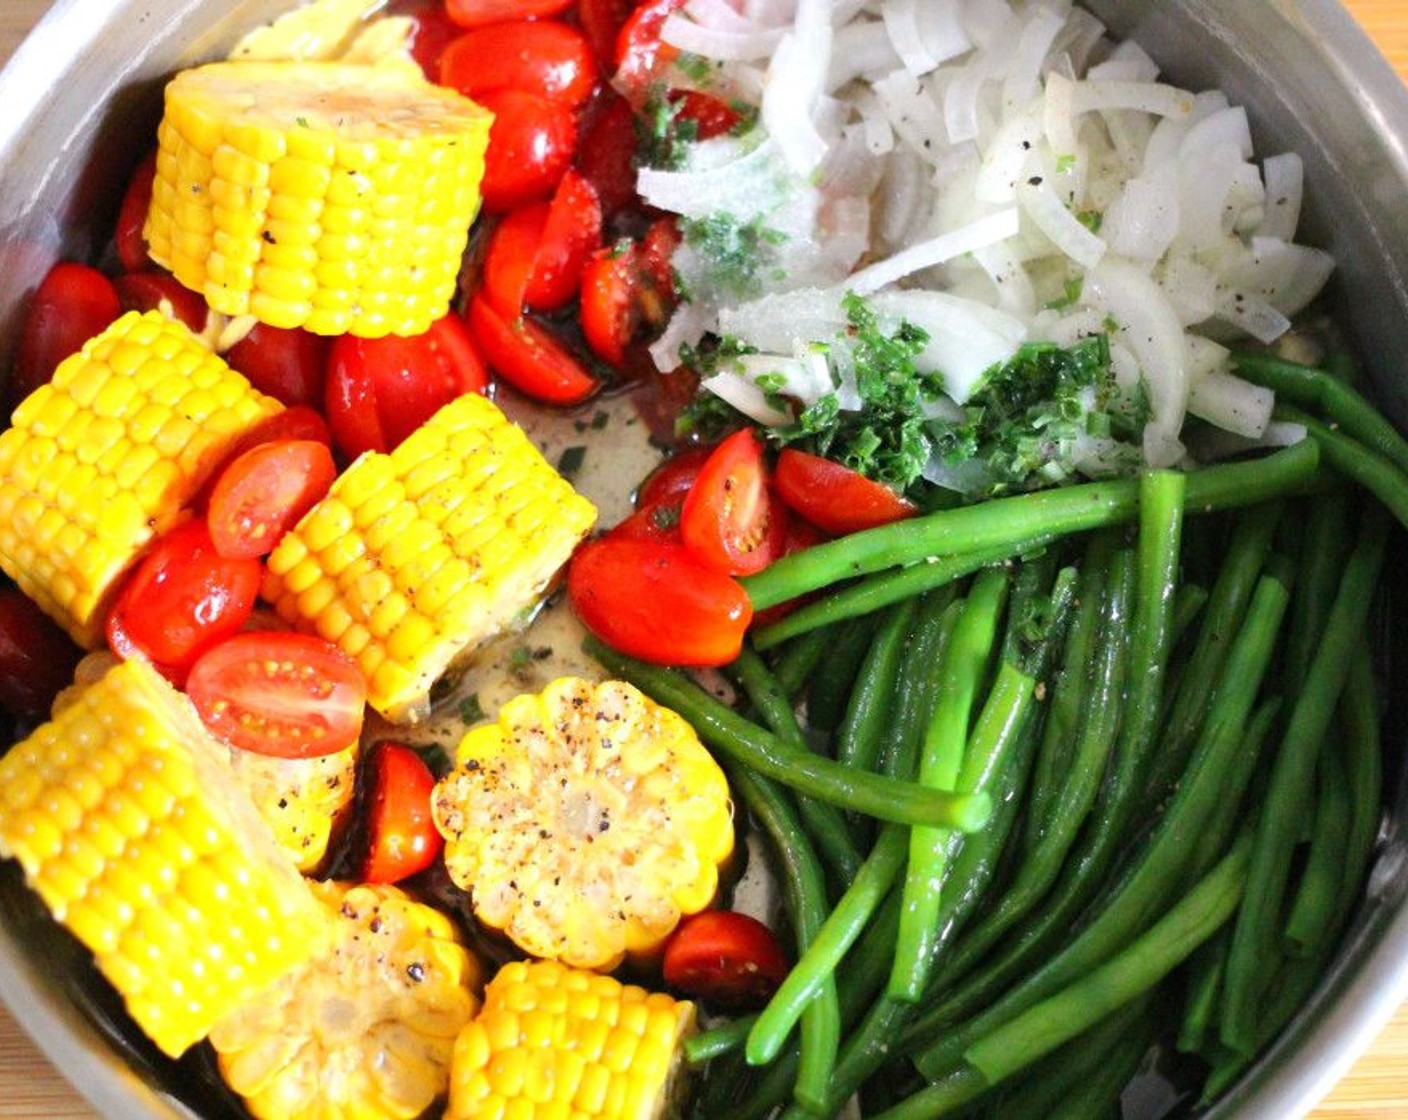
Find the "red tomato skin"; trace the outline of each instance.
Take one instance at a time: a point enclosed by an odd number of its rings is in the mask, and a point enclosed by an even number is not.
[[[427,80],[438,81],[440,58],[446,46],[464,30],[450,19],[441,0],[394,0],[387,10],[387,14],[407,17],[411,22],[410,43],[411,55],[420,66]]]
[[[483,293],[476,293],[470,302],[467,317],[470,332],[493,370],[516,389],[541,402],[564,406],[580,403],[599,391],[600,385],[548,331],[526,315],[511,319],[502,316]]]
[[[599,247],[601,239],[602,211],[596,190],[586,178],[574,169],[569,169],[564,175],[551,201],[524,295],[524,303],[533,310],[544,312],[556,311],[568,305],[578,292],[582,272],[589,255]]]
[[[9,586],[0,590],[0,706],[17,719],[35,723],[47,717],[56,694],[70,683],[81,652],[64,631],[21,591]]]
[[[673,501],[681,503],[693,485],[700,471],[710,456],[711,448],[691,447],[676,453],[659,464],[645,479],[637,489],[634,503],[637,509],[643,511],[657,505]]]
[[[143,311],[162,310],[163,301],[168,309],[167,313],[197,333],[204,331],[208,321],[209,309],[202,297],[184,286],[171,274],[155,268],[148,268],[141,271],[124,273],[113,281],[123,311]]]
[[[325,411],[337,451],[348,460],[366,451],[388,452],[448,402],[466,393],[486,391],[489,375],[479,350],[458,317],[451,313],[438,320],[423,335],[362,338],[347,335],[336,337],[330,348],[324,393]]]
[[[481,290],[500,315],[512,320],[522,313],[532,271],[549,213],[549,204],[540,202],[520,207],[506,214],[489,236],[481,274]]]
[[[394,742],[379,742],[369,750],[363,761],[365,779],[369,784],[369,801],[365,815],[367,848],[361,867],[361,880],[372,883],[397,883],[433,865],[443,849],[443,838],[434,823],[431,804],[436,779],[424,760],[411,748]]]
[[[742,114],[722,99],[701,91],[684,89],[672,91],[668,99],[677,106],[677,119],[689,121],[695,124],[697,139],[704,140],[727,134],[742,122]]]
[[[175,683],[180,684],[193,664],[207,650],[238,632],[249,621],[262,581],[263,567],[256,559],[227,559],[217,553],[204,519],[192,519],[161,535],[125,582],[106,620],[106,633],[110,647],[119,657],[143,656]]]
[[[774,473],[774,485],[780,498],[795,513],[832,536],[840,536],[904,519],[919,512],[915,505],[883,484],[876,482],[841,464],[794,448],[784,448],[778,458]]]
[[[275,398],[287,406],[317,406],[323,399],[325,372],[332,340],[299,328],[287,329],[257,323],[244,337],[225,352],[224,357],[228,364],[246,377],[257,390]]]
[[[10,384],[11,399],[16,403],[50,380],[57,366],[120,316],[121,304],[112,282],[99,270],[74,262],[60,262],[52,267],[37,287],[29,303],[18,340]]]
[[[661,968],[666,985],[685,994],[729,1010],[749,1010],[764,1007],[790,971],[790,961],[777,937],[763,922],[737,911],[707,910],[685,918],[666,943]]]
[[[478,100],[483,107],[494,113],[484,171],[480,187],[484,210],[489,213],[502,213],[530,202],[546,199],[552,194],[571,163],[576,146],[576,128],[572,109],[536,94],[514,89],[501,89],[482,95]]]
[[[762,570],[781,554],[787,530],[787,512],[773,497],[762,442],[752,428],[743,428],[726,438],[709,454],[684,502],[681,517],[681,529],[684,541],[700,562],[730,575],[748,575]]]
[[[568,590],[575,612],[591,632],[617,650],[653,663],[703,667],[726,665],[738,656],[753,611],[746,594],[735,580],[701,564],[686,547],[666,541],[607,535],[580,547],[568,568]]]
[[[151,263],[143,232],[152,197],[156,166],[156,154],[152,151],[134,169],[121,203],[114,233],[114,249],[119,262],[127,272],[139,272],[148,268]]]
[[[583,336],[595,354],[614,367],[623,364],[627,347],[635,336],[639,322],[636,305],[637,261],[638,251],[633,243],[623,249],[609,247],[599,250],[588,259],[582,271],[579,318]]]
[[[573,0],[445,0],[446,11],[450,19],[462,27],[472,28],[505,21],[542,18],[560,15],[571,6]]]
[[[282,440],[259,444],[237,457],[221,472],[210,495],[207,516],[212,542],[222,556],[232,559],[259,558],[271,552],[280,539],[329,489],[338,472],[328,446],[315,440]]]
[[[787,528],[782,548],[777,559],[814,547],[830,539],[822,530],[797,516],[789,516],[787,520]],[[816,598],[816,594],[810,594],[778,603],[755,613],[753,623],[755,627],[768,626],[786,617],[799,607]]]
[[[591,96],[599,74],[588,42],[580,30],[563,22],[520,20],[492,24],[466,31],[447,46],[440,58],[439,82],[477,101],[482,95],[504,89],[514,89],[535,94],[575,109]]]
[[[663,69],[678,56],[678,49],[663,42],[660,34],[668,16],[683,7],[685,0],[644,0],[622,26],[617,38],[614,84],[634,99],[646,97],[657,82]]]
[[[634,110],[626,100],[610,89],[604,89],[585,115],[575,156],[575,165],[597,193],[604,222],[609,222],[613,216],[636,204],[637,173],[635,163],[637,140]]]
[[[252,631],[238,634],[209,648],[193,665],[185,688],[209,731],[235,747],[272,757],[297,759],[325,756],[351,747],[360,735],[366,700],[366,684],[357,663],[321,637],[288,631]]]
[[[635,0],[579,0],[577,11],[578,21],[603,72],[614,71],[616,62],[616,46],[620,30],[635,8]]]

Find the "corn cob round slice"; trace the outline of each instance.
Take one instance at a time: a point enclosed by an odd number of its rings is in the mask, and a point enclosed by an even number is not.
[[[223,1019],[209,1035],[223,1076],[259,1120],[382,1118],[404,1120],[419,1116],[446,1091],[455,1039],[478,1008],[479,963],[465,948],[448,918],[394,887],[325,883],[312,885],[337,926],[332,948]]]
[[[0,856],[16,858],[53,915],[94,952],[98,968],[119,992],[134,1020],[165,1053],[178,1056],[251,995],[321,951],[333,929],[328,914],[271,836],[267,825],[229,773],[224,749],[206,733],[191,705],[144,662],[118,663],[0,760]]]
[[[119,581],[153,539],[185,516],[191,498],[241,435],[283,408],[276,400],[260,393],[198,340],[184,325],[157,312],[126,314],[59,366],[50,382],[31,393],[14,413],[12,426],[0,434],[0,567],[80,644],[90,649],[100,645],[103,622]]]
[[[650,1120],[672,1114],[683,1084],[680,1042],[695,1029],[695,1005],[554,962],[514,962],[501,969],[487,987],[483,1010],[461,1033],[455,1047],[447,1120],[513,1117],[523,1120],[545,1120],[572,1117],[608,1117],[614,1120]]]
[[[355,788],[355,773],[361,745],[355,744],[341,751],[317,757],[292,759],[271,757],[234,747],[228,748],[232,770],[273,830],[274,836],[301,872],[312,873],[322,865],[332,837],[351,811]]]
[[[152,257],[224,315],[249,315],[276,327],[303,327],[318,334],[420,334],[448,310],[477,205],[492,115],[462,96],[394,68],[316,61],[214,63],[180,73],[167,85],[152,202],[144,229]]]
[[[570,677],[554,681],[539,695],[519,695],[501,708],[497,722],[470,729],[457,748],[454,770],[437,784],[432,803],[437,826],[446,838],[445,863],[454,883],[471,892],[474,915],[486,925],[502,931],[527,953],[580,967],[610,970],[628,953],[645,953],[657,947],[685,915],[704,909],[716,893],[719,866],[733,849],[731,805],[725,777],[684,719],[622,682],[593,683]]]
[[[530,609],[595,519],[595,510],[545,460],[528,438],[489,400],[471,393],[447,405],[388,455],[371,453],[360,457],[281,541],[269,558],[263,596],[288,623],[332,641],[357,661],[367,679],[369,704],[392,722],[415,722],[429,712],[430,687],[459,661]]]

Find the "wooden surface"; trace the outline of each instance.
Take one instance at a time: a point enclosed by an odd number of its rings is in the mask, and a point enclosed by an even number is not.
[[[1312,1115],[1312,1120],[1385,1120],[1408,1117],[1408,1007],[1403,1008],[1364,1057]],[[95,1120],[95,1114],[53,1069],[4,1010],[0,1008],[0,1120]],[[1346,0],[1347,5],[1402,74],[1408,79],[1408,0]],[[50,0],[0,0],[0,61],[7,58],[28,28],[49,5]]]

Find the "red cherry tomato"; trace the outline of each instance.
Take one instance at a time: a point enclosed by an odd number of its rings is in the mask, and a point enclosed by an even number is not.
[[[30,599],[16,588],[2,588],[0,592],[0,706],[20,720],[37,721],[48,715],[55,695],[70,683],[81,652],[65,632]]]
[[[497,311],[483,294],[476,293],[468,308],[469,329],[491,368],[506,381],[525,394],[545,403],[567,405],[579,403],[597,392],[600,385],[550,332],[529,317],[506,318]]]
[[[673,255],[681,240],[681,234],[674,218],[669,216],[656,219],[651,223],[640,243],[643,267],[663,300],[672,308],[675,301]]]
[[[208,728],[231,745],[263,755],[284,758],[312,758],[334,753],[352,745],[360,734],[366,698],[366,683],[356,663],[332,644],[318,637],[286,631],[242,632],[206,651],[191,669],[186,691]]]
[[[332,340],[298,328],[286,329],[257,322],[243,338],[225,352],[224,357],[228,364],[247,378],[255,388],[289,406],[299,405],[316,406],[323,400],[325,372]]]
[[[607,535],[580,547],[568,568],[568,592],[576,614],[592,633],[621,652],[655,663],[694,666],[720,666],[737,658],[753,609],[740,583],[699,562],[686,547],[666,541]]]
[[[635,337],[639,324],[636,295],[639,274],[638,251],[633,242],[623,247],[609,247],[599,250],[589,258],[582,272],[579,317],[583,336],[595,354],[615,366],[621,366],[627,347]]]
[[[795,513],[834,537],[912,517],[918,511],[915,505],[883,484],[876,482],[841,464],[794,448],[783,448],[774,471],[774,485],[780,498]]]
[[[659,82],[662,72],[679,54],[678,49],[663,42],[660,34],[669,15],[685,6],[685,0],[644,0],[624,23],[618,35],[616,53],[617,68],[613,79],[615,85],[633,99],[645,98]]]
[[[367,847],[361,867],[361,879],[373,883],[396,883],[430,866],[438,858],[443,847],[443,839],[434,822],[430,804],[436,780],[423,759],[410,747],[390,742],[381,742],[373,746],[364,758],[364,781],[368,783],[368,806],[365,814]]]
[[[337,449],[348,459],[369,450],[388,452],[448,402],[468,392],[484,392],[488,382],[487,371],[478,350],[458,316],[446,314],[421,335],[362,338],[346,335],[336,338],[330,350],[325,391],[326,412]]]
[[[18,340],[10,386],[13,400],[17,402],[50,380],[60,362],[80,350],[83,344],[109,326],[121,313],[121,304],[111,281],[102,273],[88,266],[72,262],[59,262],[46,274],[31,298]]]
[[[482,106],[494,113],[481,188],[484,209],[491,213],[501,213],[530,202],[548,198],[553,192],[572,161],[576,145],[576,131],[573,113],[569,107],[536,94],[516,89],[499,89],[477,98]]]
[[[637,510],[643,511],[659,505],[670,504],[682,504],[711,453],[710,448],[694,447],[678,452],[664,461],[651,472],[641,484],[634,499]]]
[[[499,313],[508,318],[516,318],[523,310],[530,278],[549,212],[548,203],[531,203],[511,211],[495,227],[488,240],[481,275],[481,291]]]
[[[287,440],[303,440],[319,442],[332,451],[332,438],[327,424],[320,413],[307,406],[294,406],[267,417],[234,441],[191,500],[190,508],[203,513],[208,506],[211,493],[227,467],[245,452],[264,443]]]
[[[685,994],[733,1011],[760,1008],[771,998],[791,969],[788,957],[774,933],[760,921],[737,911],[707,910],[684,919],[667,942],[661,967],[666,985]]]
[[[588,257],[601,243],[602,210],[595,188],[577,170],[569,170],[564,175],[550,203],[524,296],[525,305],[535,310],[545,312],[558,310],[567,305],[577,293],[583,269]]]
[[[556,21],[515,20],[476,28],[465,32],[446,47],[440,61],[439,82],[477,100],[484,94],[503,89],[514,89],[536,94],[572,108],[582,105],[593,92],[597,79],[597,67],[586,38],[576,27]]]
[[[152,196],[156,165],[156,156],[154,152],[143,159],[134,170],[121,203],[114,234],[114,246],[118,260],[124,269],[130,272],[139,272],[148,268],[151,264],[143,232]]]
[[[807,549],[831,539],[817,527],[799,517],[787,517],[787,529],[778,559]],[[768,626],[786,617],[803,604],[814,599],[817,595],[811,594],[788,600],[756,612],[753,621],[755,627]]]
[[[137,272],[129,272],[119,276],[113,282],[123,311],[135,310],[141,312],[160,310],[169,316],[179,320],[196,333],[204,332],[207,324],[209,311],[203,297],[182,285],[172,274],[152,268]]]
[[[585,117],[575,157],[576,167],[597,193],[604,220],[635,204],[637,175],[635,160],[637,137],[634,111],[626,100],[609,89],[604,89]]]
[[[723,100],[703,91],[685,89],[672,91],[669,95],[670,102],[677,106],[676,119],[692,122],[695,126],[697,139],[704,140],[727,134],[740,124],[743,118],[741,113]]]
[[[195,519],[184,523],[160,537],[125,582],[106,621],[106,635],[111,649],[121,657],[143,656],[178,685],[201,654],[239,631],[250,618],[262,582],[262,566],[256,559],[228,559],[217,553],[204,519]]]
[[[614,71],[616,60],[616,45],[620,30],[635,8],[635,0],[579,0],[577,12],[578,20],[598,62],[603,71]]]
[[[441,0],[396,0],[388,7],[388,14],[406,17],[410,22],[410,52],[428,80],[438,81],[440,58],[446,46],[464,30],[450,19]]]
[[[445,0],[445,7],[450,19],[463,27],[471,28],[504,21],[542,18],[560,15],[571,6],[572,0]]]
[[[752,429],[744,428],[724,439],[711,453],[684,502],[681,517],[681,530],[685,543],[703,564],[733,576],[757,573],[780,556],[785,542],[787,514],[772,494],[762,442]]]
[[[220,554],[228,558],[256,558],[269,554],[283,535],[327,492],[338,473],[331,453],[325,444],[311,440],[284,440],[259,444],[239,456],[223,469],[210,494],[207,517],[212,542]]]

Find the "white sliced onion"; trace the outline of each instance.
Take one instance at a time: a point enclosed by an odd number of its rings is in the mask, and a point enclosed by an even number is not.
[[[920,0],[881,0],[880,11],[886,32],[892,46],[906,71],[913,77],[922,76],[938,66],[941,60],[929,52],[920,31]]]
[[[747,154],[724,165],[701,171],[674,171],[641,167],[637,179],[637,189],[644,200],[657,208],[692,217],[701,217],[720,212],[728,213],[746,222],[787,202],[789,186],[778,147],[769,139]]]
[[[1018,210],[1008,208],[916,245],[887,259],[868,266],[852,275],[847,286],[859,296],[869,295],[912,274],[945,262],[975,250],[1007,240],[1017,233],[1019,226]]]
[[[839,28],[835,34],[832,54],[826,80],[826,91],[833,92],[861,76],[877,78],[896,69],[901,63],[882,22],[859,21]]]
[[[1080,222],[1066,207],[1045,178],[1039,178],[1019,184],[1016,191],[1017,199],[1022,211],[1063,254],[1087,269],[1095,267],[1104,255],[1107,248],[1106,242]]]
[[[1272,156],[1263,161],[1262,169],[1266,200],[1262,222],[1255,232],[1258,236],[1292,242],[1299,222],[1303,198],[1303,160],[1294,152]]]
[[[1112,251],[1130,259],[1152,262],[1166,253],[1178,230],[1180,207],[1177,175],[1161,169],[1128,180],[1119,196],[1106,208],[1101,231]]]
[[[1270,422],[1275,400],[1275,392],[1223,371],[1211,371],[1192,384],[1189,395],[1188,411],[1220,428],[1251,439],[1261,438]]]
[[[737,338],[762,351],[787,353],[811,341],[824,341],[834,338],[846,326],[846,317],[841,308],[840,293],[832,289],[804,288],[782,293],[776,293],[721,309],[718,320],[721,334]]]
[[[776,49],[784,34],[783,29],[767,28],[744,30],[724,29],[706,26],[676,12],[669,15],[661,28],[661,40],[673,47],[713,60],[725,61],[754,60],[768,57]]]
[[[1021,321],[984,304],[942,292],[922,290],[890,291],[875,294],[871,302],[883,322],[893,330],[903,321],[923,329],[929,336],[928,344],[915,358],[916,368],[942,373],[946,393],[960,405],[981,386],[983,375],[996,364],[1007,360],[1026,337],[1026,327]]]

